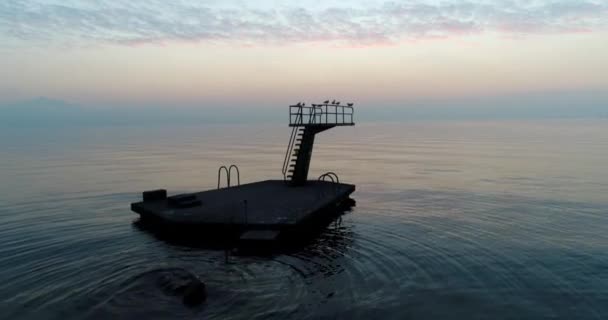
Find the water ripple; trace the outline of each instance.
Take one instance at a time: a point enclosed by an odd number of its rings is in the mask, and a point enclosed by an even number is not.
[[[559,126],[518,126],[518,131],[505,124],[449,125],[368,126],[354,136],[331,131],[321,137],[312,170],[338,171],[341,178],[357,183],[357,207],[301,248],[266,256],[232,256],[226,264],[223,251],[165,242],[133,224],[137,217],[128,210],[128,203],[139,197],[138,191],[166,186],[172,193],[214,187],[218,165],[237,160],[246,182],[274,176],[279,167],[284,139],[254,126],[226,132],[215,128],[179,128],[156,132],[145,129],[99,129],[81,132],[79,139],[65,141],[74,133],[44,133],[35,139],[17,135],[18,141],[0,139],[1,150],[11,150],[0,158],[0,179],[12,183],[0,185],[0,311],[6,319],[126,318],[237,319],[397,318],[504,319],[608,319],[608,205],[605,200],[608,184],[604,166],[607,157],[605,126],[581,125],[580,131],[596,135],[567,133]],[[158,280],[182,273],[192,274],[206,282],[209,300],[200,307],[188,308]],[[243,136],[251,136],[250,143],[239,140]]]

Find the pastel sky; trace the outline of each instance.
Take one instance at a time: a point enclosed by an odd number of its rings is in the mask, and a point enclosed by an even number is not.
[[[0,6],[0,104],[43,96],[84,105],[137,107],[154,106],[218,107],[283,105],[301,100],[311,101],[337,98],[371,106],[459,105],[480,101],[486,105],[497,99],[520,104],[550,104],[567,96],[574,103],[608,107],[608,1],[592,0],[465,1],[399,0],[334,1],[222,0],[200,1],[178,0],[82,1],[70,0],[2,0]]]

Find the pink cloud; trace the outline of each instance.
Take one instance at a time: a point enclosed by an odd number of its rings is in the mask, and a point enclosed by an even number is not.
[[[496,32],[513,35],[593,32],[608,29],[608,4],[591,0],[574,2],[565,0],[526,4],[522,2],[492,3],[477,1],[444,2],[438,4],[423,0],[411,1],[389,1],[372,6],[344,7],[337,6],[320,9],[308,9],[298,4],[272,9],[216,8],[182,2],[170,5],[160,2],[131,1],[128,5],[120,4],[82,6],[65,4],[51,4],[38,0],[34,0],[29,3],[4,1],[0,3],[0,35],[28,42],[104,42],[132,45],[173,42],[202,42],[277,43],[330,42],[348,46],[373,46],[405,41],[463,36],[488,32]]]

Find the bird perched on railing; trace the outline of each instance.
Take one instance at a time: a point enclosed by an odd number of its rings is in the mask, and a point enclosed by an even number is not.
[[[336,101],[334,100],[332,100],[331,104],[335,104]]]
[[[351,107],[355,104],[352,103],[348,103],[347,106]]]
[[[329,104],[329,100],[325,100],[327,101],[324,101],[324,104]]]
[[[301,102],[300,102],[295,106],[300,107],[301,106]]]

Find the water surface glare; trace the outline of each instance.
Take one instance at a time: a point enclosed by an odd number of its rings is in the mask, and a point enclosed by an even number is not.
[[[574,121],[418,122],[395,124],[359,124],[353,128],[337,128],[318,135],[311,169],[313,178],[327,171],[338,172],[342,181],[357,184],[355,208],[325,230],[316,241],[298,251],[266,257],[236,256],[226,265],[223,252],[170,244],[133,225],[138,217],[129,210],[129,203],[139,199],[141,191],[163,187],[174,193],[216,188],[218,166],[235,163],[241,168],[241,182],[278,178],[290,129],[280,125],[203,125],[199,126],[0,129],[0,314],[7,319],[131,319],[135,318],[186,319],[347,318],[422,319],[608,319],[608,145],[608,121]],[[158,285],[159,274],[185,269],[206,281],[210,297],[204,306],[189,309]]]

